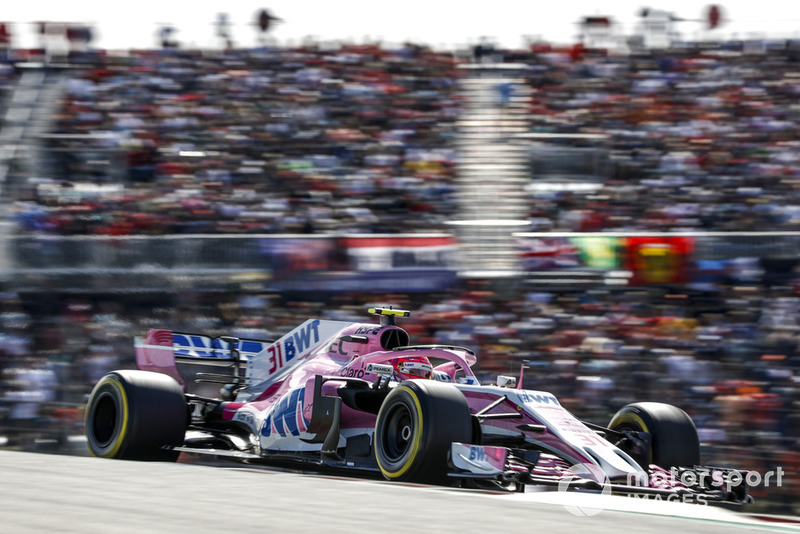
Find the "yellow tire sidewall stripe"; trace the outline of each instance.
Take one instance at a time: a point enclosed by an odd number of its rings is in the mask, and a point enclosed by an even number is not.
[[[129,407],[126,393],[124,387],[117,377],[107,377],[99,383],[97,387],[100,388],[107,384],[118,392],[122,407],[122,422],[119,433],[113,441],[111,446],[101,454],[102,457],[113,458],[117,455],[121,446],[125,439],[128,430],[129,412]]]
[[[420,449],[422,438],[423,418],[421,406],[419,399],[415,391],[406,386],[399,386],[395,389],[406,392],[412,399],[416,407],[417,415],[415,429],[410,451],[406,460],[401,468],[396,471],[389,471],[379,462],[379,466],[384,475],[388,478],[398,478],[403,476],[411,467]]]
[[[627,412],[613,418],[613,426],[615,427],[620,424],[625,423],[633,424],[640,427],[644,433],[651,433],[647,426],[639,415],[631,412]],[[649,463],[653,463],[653,455],[652,444],[649,457]]]

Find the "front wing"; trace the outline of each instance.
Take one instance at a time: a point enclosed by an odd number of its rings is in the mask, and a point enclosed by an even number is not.
[[[459,443],[452,443],[450,453],[450,476],[456,478],[493,480],[503,485],[511,483],[526,485],[555,486],[560,491],[587,491],[626,495],[655,496],[662,498],[677,498],[685,502],[722,502],[742,504],[753,502],[744,482],[747,473],[736,469],[698,466],[675,468],[668,470],[652,464],[645,479],[633,477],[629,480],[609,480],[596,465],[571,465],[562,459],[552,455],[529,450]]]

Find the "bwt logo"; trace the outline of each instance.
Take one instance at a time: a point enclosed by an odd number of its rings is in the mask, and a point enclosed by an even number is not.
[[[548,404],[559,405],[557,398],[552,395],[546,394],[542,394],[525,392],[521,392],[517,394],[521,400],[525,403],[532,404]]]
[[[304,328],[301,326],[289,337],[283,342],[286,360],[288,361],[294,358],[296,354],[303,352],[314,344],[319,342],[319,320],[314,320]],[[313,332],[313,341],[311,340]]]
[[[481,447],[470,447],[469,458],[470,461],[482,462],[486,460],[486,455],[484,449]]]
[[[302,353],[315,344],[319,342],[319,320],[315,320],[306,325],[302,325],[287,334],[283,338],[266,349],[267,353],[265,359],[269,366],[268,371],[270,375],[274,373],[297,355]]]

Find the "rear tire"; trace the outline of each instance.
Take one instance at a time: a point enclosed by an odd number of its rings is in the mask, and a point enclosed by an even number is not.
[[[170,448],[182,445],[188,423],[188,409],[182,388],[173,378],[159,373],[136,370],[113,371],[100,380],[93,389],[87,404],[85,420],[85,433],[90,454],[98,457],[135,460],[175,461],[180,453]]]
[[[679,408],[668,404],[653,402],[641,402],[627,405],[616,413],[609,424],[610,430],[630,430],[649,433],[652,437],[652,444],[649,456],[649,463],[654,464],[666,469],[673,467],[700,465],[700,445],[696,427],[688,414]],[[648,465],[642,465],[646,470]]]
[[[402,383],[389,393],[381,406],[376,421],[374,445],[378,466],[386,479],[419,483],[444,484],[448,482],[448,454],[452,442],[470,442],[472,438],[472,419],[466,399],[461,392],[451,385],[428,380],[410,380]]]

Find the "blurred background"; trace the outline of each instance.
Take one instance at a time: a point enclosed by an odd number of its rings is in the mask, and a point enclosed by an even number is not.
[[[524,370],[524,387],[552,391],[578,416],[604,425],[627,402],[653,400],[673,403],[690,412],[700,430],[705,464],[786,473],[780,487],[752,487],[756,510],[795,515],[800,497],[800,352],[800,263],[800,107],[800,16],[776,12],[775,21],[737,17],[736,2],[676,12],[623,3],[625,15],[579,12],[581,2],[549,24],[558,34],[537,33],[547,14],[531,19],[532,31],[459,25],[461,12],[417,12],[407,26],[397,20],[387,41],[347,29],[353,20],[392,21],[393,12],[359,11],[345,1],[320,31],[318,15],[256,4],[235,18],[218,12],[163,13],[143,2],[147,16],[118,29],[101,11],[47,10],[53,22],[31,20],[21,10],[0,29],[0,448],[87,455],[82,437],[83,405],[95,381],[112,369],[134,368],[133,338],[152,328],[273,340],[309,317],[363,321],[366,307],[380,302],[413,311],[403,323],[416,343],[457,344],[479,351],[477,374],[485,381]],[[500,3],[486,17],[511,16]]]

